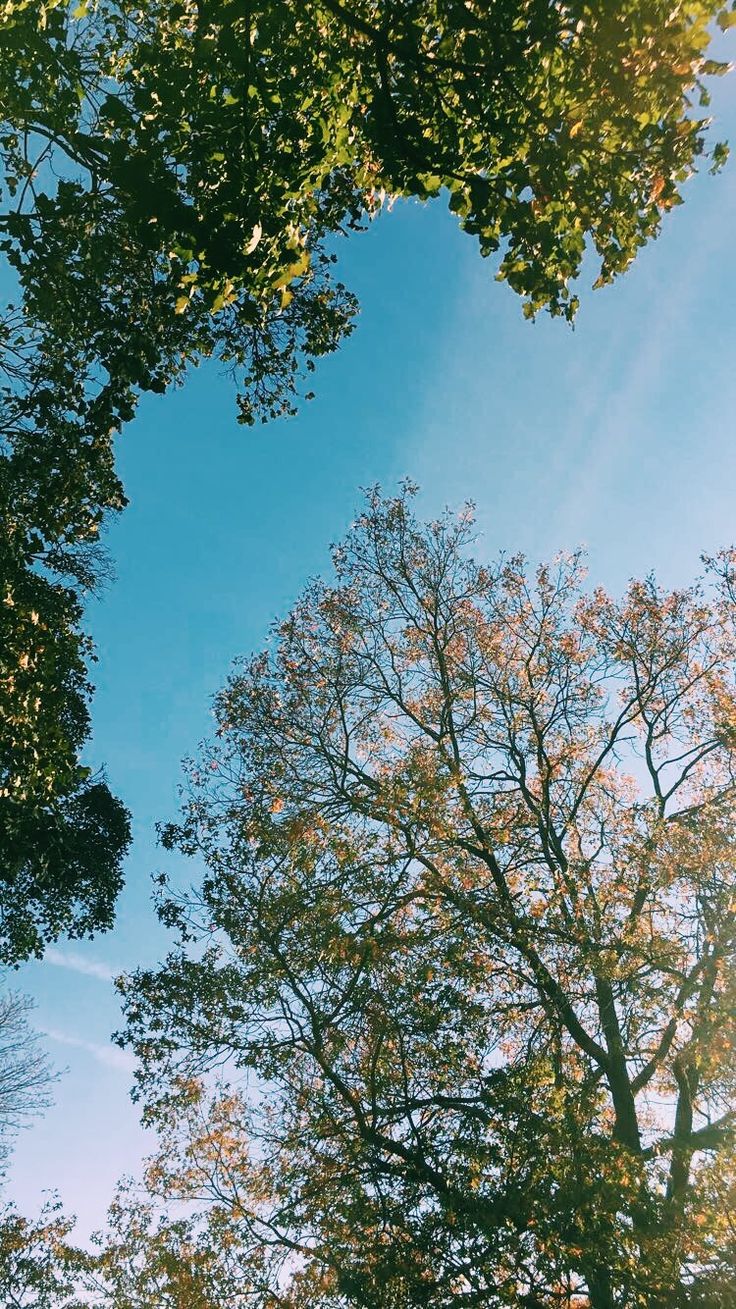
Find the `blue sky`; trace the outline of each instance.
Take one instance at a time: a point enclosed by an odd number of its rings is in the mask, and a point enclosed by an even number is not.
[[[193,373],[181,391],[147,402],[119,443],[120,466],[132,505],[108,533],[118,579],[88,613],[98,649],[92,761],[105,763],[111,784],[133,811],[135,839],[115,931],[90,943],[63,944],[11,980],[37,998],[36,1022],[58,1067],[65,1067],[51,1112],[20,1136],[10,1190],[25,1211],[37,1209],[43,1189],[58,1189],[67,1208],[78,1213],[82,1236],[102,1221],[117,1176],[136,1171],[146,1143],[129,1100],[130,1058],[109,1043],[120,1018],[110,977],[119,970],[155,961],[167,946],[149,905],[150,874],[173,864],[156,846],[154,824],[174,815],[181,760],[209,730],[211,697],[223,682],[233,657],[261,647],[272,619],[282,616],[309,577],[328,568],[328,545],[342,536],[360,501],[359,488],[379,481],[389,490],[405,474],[420,483],[422,513],[475,499],[483,554],[522,549],[535,559],[582,544],[589,549],[591,580],[617,590],[629,576],[654,569],[667,584],[688,581],[697,570],[699,554],[736,540],[736,381],[732,319],[736,298],[736,161],[719,178],[700,177],[687,188],[687,204],[667,218],[663,234],[616,287],[594,294],[586,290],[575,331],[548,319],[524,322],[517,301],[441,206],[400,205],[341,250],[343,276],[362,301],[356,334],[316,375],[317,398],[295,419],[252,431],[237,427],[231,384],[210,367]],[[729,80],[715,87],[716,136],[736,138],[736,88]]]

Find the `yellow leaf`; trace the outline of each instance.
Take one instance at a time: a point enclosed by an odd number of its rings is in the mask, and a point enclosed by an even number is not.
[[[245,247],[245,253],[249,254],[253,252],[257,246],[262,236],[262,227],[260,223],[256,223],[253,229],[252,236]]]
[[[275,289],[280,289],[292,281],[306,272],[310,265],[310,254],[306,249],[299,258],[287,268],[282,273],[274,283]]]

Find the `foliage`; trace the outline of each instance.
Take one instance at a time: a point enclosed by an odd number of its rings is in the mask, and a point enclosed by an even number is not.
[[[84,935],[111,925],[115,898],[122,882],[121,862],[129,841],[129,818],[122,804],[112,795],[106,783],[80,764],[78,754],[89,733],[87,661],[92,658],[90,643],[80,632],[81,604],[73,589],[40,570],[32,549],[40,550],[40,538],[18,521],[4,496],[6,511],[0,522],[0,879],[0,961],[7,965],[42,953],[44,944],[63,935]],[[91,561],[83,555],[63,561],[84,581]]]
[[[28,1016],[34,1005],[25,995],[8,991],[0,995],[0,1160],[7,1156],[11,1139],[16,1129],[48,1105],[50,1088],[54,1077],[45,1054],[40,1050],[38,1036],[29,1025]]]
[[[264,1279],[254,1259],[243,1265],[242,1249],[229,1208],[213,1209],[203,1221],[197,1213],[182,1213],[177,1217],[163,1215],[151,1196],[126,1182],[121,1185],[108,1212],[107,1228],[93,1239],[97,1249],[85,1257],[79,1273],[78,1286],[83,1304],[98,1309],[190,1309],[245,1309],[259,1301]]]
[[[163,1192],[208,1193],[239,1217],[245,1249],[280,1243],[318,1287],[303,1303],[387,1306],[525,1305],[527,1309],[692,1306],[727,1309],[736,1289],[733,1256],[736,906],[733,877],[736,788],[736,558],[728,553],[708,564],[710,584],[667,593],[651,578],[631,583],[621,601],[583,587],[580,558],[562,558],[532,575],[518,558],[480,566],[469,557],[470,514],[422,526],[413,519],[409,488],[396,500],[375,494],[335,557],[336,582],[313,584],[277,632],[273,648],[238,668],[217,703],[218,737],[192,769],[183,821],[164,830],[164,843],[200,857],[207,867],[201,887],[183,895],[164,889],[160,915],[180,936],[164,967],[131,975],[124,983],[129,1038],[142,1062],[139,1092],[166,1135],[158,1177]],[[202,1091],[192,1084],[215,1068],[233,1083],[206,1130],[191,1125]]]
[[[111,451],[115,433],[132,417],[141,392],[164,392],[192,362],[214,355],[238,376],[241,421],[291,414],[304,376],[351,331],[356,301],[331,275],[335,238],[379,211],[386,195],[425,198],[443,193],[484,254],[499,253],[499,273],[525,300],[526,309],[573,316],[578,301],[570,290],[589,243],[596,249],[602,283],[623,270],[659,226],[704,151],[707,121],[693,105],[708,103],[704,79],[726,67],[707,56],[712,19],[727,27],[734,17],[711,0],[546,3],[539,0],[485,3],[312,0],[295,7],[233,0],[85,0],[78,4],[5,0],[0,10],[0,233],[9,302],[0,322],[0,585],[5,596],[23,594],[3,615],[9,657],[1,675],[12,701],[0,738],[0,774],[12,811],[11,852],[1,852],[7,880],[39,887],[50,883],[49,861],[69,860],[85,884],[87,853],[70,852],[71,825],[83,810],[83,830],[106,828],[97,908],[78,922],[91,926],[107,920],[123,840],[123,811],[105,788],[89,791],[78,763],[88,645],[79,632],[75,596],[37,573],[41,565],[69,576],[69,561],[93,547],[106,516],[126,503]],[[68,888],[62,892],[59,921],[38,932],[33,909],[15,926],[9,958],[41,949],[43,935],[74,921]],[[17,685],[31,678],[40,684],[32,702]]]
[[[14,386],[7,397],[32,446],[65,451],[51,504],[88,508],[91,529],[101,509],[121,503],[110,460],[109,433],[132,415],[139,390],[162,391],[189,361],[216,353],[241,373],[241,415],[245,421],[291,411],[296,373],[336,345],[349,329],[355,302],[330,277],[324,242],[379,210],[385,195],[430,197],[444,191],[463,226],[477,238],[484,254],[500,251],[500,273],[526,300],[529,313],[544,307],[571,317],[578,303],[570,291],[589,239],[598,253],[602,282],[622,271],[651,236],[704,151],[707,121],[693,105],[707,105],[706,78],[727,68],[708,56],[711,23],[729,26],[734,16],[711,0],[560,4],[424,0],[411,6],[391,0],[308,0],[295,15],[290,7],[229,0],[160,0],[140,7],[130,0],[24,4],[3,5],[0,53],[3,251],[18,280],[22,314],[8,312],[0,354]],[[73,471],[80,456],[83,482],[65,497]],[[714,147],[713,165],[723,161],[724,147]]]
[[[71,1296],[74,1290],[77,1257],[66,1241],[73,1223],[64,1217],[57,1202],[52,1200],[47,1203],[36,1222],[24,1218],[11,1206],[6,1206],[0,1213],[0,1296],[6,1309],[61,1309],[64,1305],[71,1309]]]
[[[707,119],[690,111],[709,102],[704,79],[728,66],[706,56],[714,17],[725,27],[732,17],[711,0],[690,0],[673,8],[658,0],[613,5],[512,3],[458,5],[455,0],[423,0],[419,5],[373,0],[351,7],[336,0],[312,0],[298,9],[225,0],[137,5],[127,0],[95,0],[81,5],[4,5],[2,59],[3,249],[19,280],[24,319],[8,319],[3,352],[16,379],[35,363],[44,394],[24,393],[33,428],[69,429],[103,461],[95,494],[99,505],[120,503],[105,451],[109,430],[132,415],[137,390],[163,390],[187,362],[215,352],[245,373],[241,402],[243,418],[289,411],[297,362],[331,350],[349,328],[353,303],[329,281],[324,241],[379,210],[385,194],[426,197],[445,191],[463,226],[477,237],[483,254],[501,250],[500,274],[536,309],[573,315],[577,302],[570,292],[589,238],[599,255],[601,282],[619,273],[653,234],[704,150]]]
[[[486,254],[502,249],[501,275],[536,308],[573,315],[569,281],[578,274],[587,237],[600,257],[602,282],[624,269],[644,242],[658,231],[662,212],[680,199],[679,189],[703,149],[706,120],[690,113],[693,96],[708,104],[704,75],[726,71],[726,65],[706,58],[712,20],[732,21],[720,5],[692,2],[672,8],[659,0],[613,5],[520,3],[459,4],[454,0],[424,0],[411,6],[391,0],[311,0],[294,15],[288,8],[226,0],[205,4],[189,1],[136,14],[140,26],[127,26],[118,76],[132,88],[102,111],[127,146],[119,185],[134,198],[141,218],[166,236],[211,291],[213,275],[232,280],[226,298],[241,284],[270,293],[305,271],[304,239],[313,229],[330,231],[374,205],[382,192],[424,198],[447,191],[452,209]]]

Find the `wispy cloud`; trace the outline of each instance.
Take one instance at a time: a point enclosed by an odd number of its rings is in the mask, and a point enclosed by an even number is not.
[[[104,1066],[128,1073],[132,1072],[137,1065],[134,1056],[128,1052],[120,1049],[111,1043],[107,1044],[88,1040],[68,1034],[52,1028],[37,1028],[40,1034],[59,1044],[84,1051],[99,1063]]]
[[[106,982],[111,982],[117,976],[117,972],[104,963],[88,959],[84,956],[74,951],[62,951],[52,947],[46,950],[44,957],[45,962],[53,966],[62,968]]]

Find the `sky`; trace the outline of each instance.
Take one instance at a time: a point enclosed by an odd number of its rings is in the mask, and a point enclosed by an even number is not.
[[[419,513],[427,516],[470,499],[476,502],[480,555],[522,550],[535,561],[583,544],[589,552],[590,581],[618,591],[630,576],[655,571],[666,585],[686,583],[697,573],[700,555],[736,541],[736,375],[732,321],[736,297],[736,159],[720,177],[700,176],[686,188],[686,204],[666,217],[663,233],[616,286],[593,293],[589,272],[576,328],[545,318],[523,321],[520,305],[440,202],[401,205],[340,247],[341,275],[360,297],[362,312],[353,338],[317,368],[314,399],[293,419],[256,429],[237,427],[232,383],[210,367],[194,371],[180,391],[147,400],[119,442],[119,464],[131,504],[107,534],[117,577],[87,615],[98,653],[90,762],[104,765],[111,785],[132,810],[134,837],[116,928],[91,942],[62,943],[6,980],[36,998],[35,1024],[60,1076],[52,1110],[20,1135],[9,1190],[24,1212],[35,1213],[49,1189],[78,1217],[81,1239],[102,1223],[118,1177],[136,1172],[151,1141],[145,1138],[129,1095],[133,1060],[109,1041],[121,1021],[112,980],[119,971],[156,963],[168,946],[150,904],[150,875],[171,868],[180,879],[196,880],[197,873],[156,846],[155,823],[175,817],[182,760],[211,729],[211,703],[235,656],[256,651],[311,577],[329,570],[329,545],[343,536],[361,503],[361,488],[378,482],[390,492],[405,475],[420,483]],[[714,87],[715,139],[736,138],[736,86],[733,78]]]

